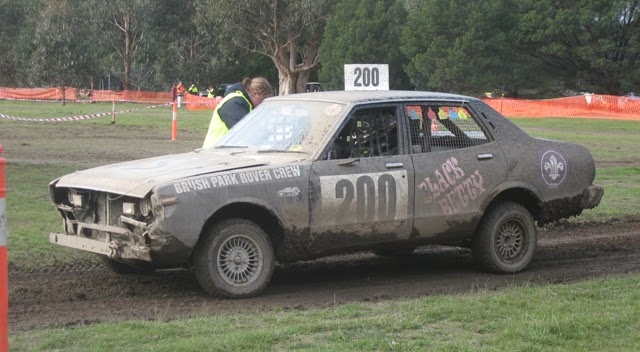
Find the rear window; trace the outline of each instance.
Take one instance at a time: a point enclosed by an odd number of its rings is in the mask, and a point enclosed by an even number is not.
[[[474,114],[465,106],[458,106],[450,104],[426,104],[424,105],[410,105],[406,106],[406,113],[409,119],[411,140],[411,153],[419,153],[466,148],[487,143],[489,139],[477,122]]]

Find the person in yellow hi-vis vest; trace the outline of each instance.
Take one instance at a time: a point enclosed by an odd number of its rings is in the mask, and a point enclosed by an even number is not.
[[[273,95],[272,87],[266,79],[261,77],[254,78],[246,78],[241,82],[231,85],[227,90],[224,97],[217,106],[213,114],[207,134],[202,148],[208,148],[213,146],[239,121],[254,108],[258,106],[265,99]]]

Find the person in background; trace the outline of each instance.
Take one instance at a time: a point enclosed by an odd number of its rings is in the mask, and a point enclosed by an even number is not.
[[[171,88],[170,93],[171,91],[171,96],[172,102],[175,102],[177,98],[177,87],[176,83],[174,83]]]
[[[215,88],[213,86],[209,86],[208,90],[207,91],[207,97],[210,98],[215,98]]]
[[[254,78],[246,78],[241,82],[231,85],[236,90],[231,90],[227,89],[227,92],[214,111],[206,137],[202,148],[212,147],[239,121],[254,108],[261,104],[263,100],[273,95],[272,87],[266,79],[261,77]]]
[[[195,84],[193,84],[188,88],[187,92],[190,94],[198,96],[199,90]]]
[[[185,92],[186,90],[182,82],[183,81],[179,81],[178,85],[176,86],[177,94],[178,108],[180,108],[183,101]]]

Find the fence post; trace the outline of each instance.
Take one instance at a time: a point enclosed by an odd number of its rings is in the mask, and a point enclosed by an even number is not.
[[[6,160],[0,156],[0,351],[9,351],[8,334],[8,267],[7,242],[6,219],[5,210],[6,212],[6,204],[5,200],[6,196],[6,180],[5,176],[6,164]],[[0,144],[0,154],[2,153],[3,149]]]
[[[175,101],[173,102],[172,115],[172,130],[171,137],[172,141],[176,141],[177,139],[177,102]]]
[[[116,116],[115,111],[115,99],[113,99],[112,102],[112,111],[111,113],[112,117],[111,124],[115,124],[116,120],[115,121]]]

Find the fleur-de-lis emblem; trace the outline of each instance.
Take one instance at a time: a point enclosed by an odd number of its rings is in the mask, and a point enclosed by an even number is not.
[[[568,173],[568,164],[565,158],[560,153],[553,151],[547,151],[542,156],[540,164],[541,175],[546,184],[551,188],[557,188],[565,179]]]
[[[552,155],[549,160],[549,161],[544,164],[544,169],[549,172],[549,177],[551,177],[551,179],[555,181],[560,175],[559,171],[564,171],[564,163],[557,160],[555,156]]]

